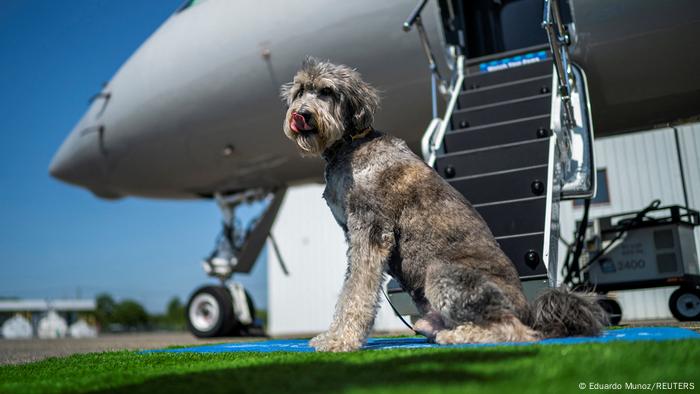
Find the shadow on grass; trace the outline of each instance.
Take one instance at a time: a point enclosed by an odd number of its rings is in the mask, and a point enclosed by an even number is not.
[[[534,350],[518,351],[465,352],[447,352],[391,357],[382,357],[377,361],[369,353],[367,361],[361,358],[321,360],[315,359],[249,365],[180,374],[171,374],[148,379],[144,382],[94,392],[99,393],[119,393],[198,392],[202,394],[225,393],[312,393],[319,392],[336,393],[352,388],[356,389],[403,392],[408,389],[421,387],[437,391],[450,386],[454,388],[470,383],[485,383],[504,379],[502,371],[509,363],[518,359],[533,358],[538,352]]]

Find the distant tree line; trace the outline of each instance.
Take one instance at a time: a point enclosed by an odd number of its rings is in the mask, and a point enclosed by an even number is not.
[[[168,303],[165,314],[150,315],[140,303],[134,300],[126,299],[119,302],[115,301],[113,297],[105,292],[96,296],[96,306],[95,317],[99,325],[102,332],[138,331],[157,330],[184,330],[186,326],[185,319],[185,308],[181,301],[177,297],[173,297]]]

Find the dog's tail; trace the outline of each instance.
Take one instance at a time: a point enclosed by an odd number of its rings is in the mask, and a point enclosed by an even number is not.
[[[599,336],[602,329],[607,322],[607,315],[594,299],[586,294],[576,293],[562,287],[548,289],[534,300],[532,304],[533,318],[532,328],[538,331],[543,338],[578,336]]]

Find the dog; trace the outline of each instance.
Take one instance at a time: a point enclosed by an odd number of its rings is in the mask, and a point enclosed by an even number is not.
[[[318,351],[340,352],[357,350],[362,347],[372,329],[386,273],[391,275],[412,298],[422,316],[415,324],[415,331],[440,344],[533,341],[541,338],[580,335],[599,335],[604,321],[602,309],[588,299],[563,289],[549,289],[530,305],[526,300],[516,269],[500,248],[485,222],[465,198],[408,148],[405,142],[373,128],[374,116],[380,105],[379,92],[363,80],[358,72],[348,66],[307,58],[290,83],[281,86],[281,96],[287,108],[282,131],[294,142],[302,156],[321,157],[326,161],[324,198],[348,243],[346,276],[330,328],[309,342]]]

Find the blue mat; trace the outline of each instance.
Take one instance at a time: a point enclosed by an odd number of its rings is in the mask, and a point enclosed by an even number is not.
[[[535,342],[517,343],[442,345],[428,343],[426,339],[421,337],[399,338],[370,338],[362,350],[406,349],[427,348],[468,348],[494,346],[525,346],[535,344],[567,344],[590,343],[602,343],[616,341],[659,341],[689,339],[700,339],[700,334],[688,329],[669,327],[641,327],[639,328],[629,328],[605,331],[601,337],[577,337],[548,339]],[[298,339],[290,339],[288,340],[270,340],[257,342],[218,344],[172,349],[151,350],[144,353],[160,352],[179,353],[186,352],[209,353],[236,352],[314,352],[313,348],[308,345],[308,340]]]

